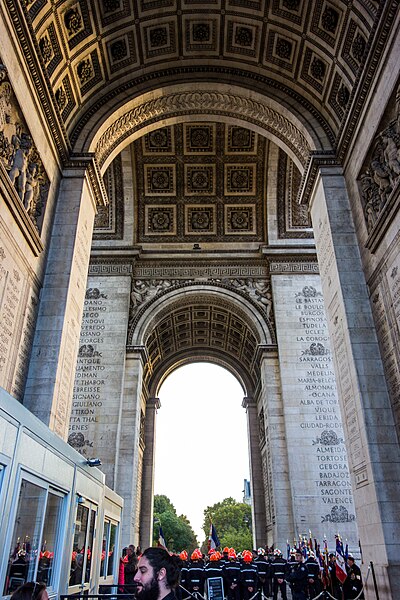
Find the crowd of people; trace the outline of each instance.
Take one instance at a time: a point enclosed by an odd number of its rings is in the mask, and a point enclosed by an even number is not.
[[[318,597],[332,598],[336,600],[348,600],[363,599],[361,572],[352,555],[346,556],[346,571],[344,577],[339,579],[335,553],[330,553],[325,564],[321,565],[312,551],[305,552],[303,548],[292,548],[287,560],[279,549],[268,549],[260,548],[256,551],[246,550],[237,554],[234,549],[225,547],[222,552],[210,550],[207,556],[198,549],[194,550],[189,557],[185,550],[175,555],[169,553],[176,561],[179,571],[179,583],[176,587],[175,593],[178,600],[202,599],[211,596],[208,592],[209,580],[221,577],[223,584],[223,596],[225,600],[268,600],[269,598],[287,600],[289,595],[294,600],[311,600]],[[125,558],[125,584],[133,584],[137,596],[140,577],[140,559],[132,546],[128,550],[129,558]],[[148,597],[144,595],[140,600],[157,600],[157,597]]]
[[[346,561],[346,572],[344,580],[338,577],[335,554],[331,553],[323,569],[312,551],[304,552],[303,548],[293,548],[288,559],[284,558],[280,549],[270,549],[246,550],[237,554],[233,548],[224,548],[221,553],[213,548],[206,556],[197,548],[190,555],[184,550],[178,554],[170,553],[164,547],[148,548],[144,552],[132,545],[124,549],[119,568],[118,585],[120,593],[131,593],[139,600],[221,600],[278,600],[278,596],[284,600],[288,600],[288,591],[292,600],[312,600],[318,598],[331,598],[335,600],[355,600],[364,599],[360,568],[356,564],[353,556],[348,555]],[[26,582],[12,593],[12,600],[48,600],[45,583]],[[211,580],[221,582],[220,595],[215,596],[211,592]]]

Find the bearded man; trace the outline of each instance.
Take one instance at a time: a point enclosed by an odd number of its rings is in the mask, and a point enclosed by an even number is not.
[[[168,551],[160,547],[155,548],[151,547],[144,551],[139,560],[137,573],[135,574],[134,581],[136,585],[136,589],[135,593],[138,600],[176,600],[175,590],[179,584],[179,578],[180,574],[179,565],[179,557],[168,554]]]

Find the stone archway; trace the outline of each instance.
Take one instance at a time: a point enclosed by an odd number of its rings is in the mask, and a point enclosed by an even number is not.
[[[153,520],[152,516],[154,467],[154,427],[155,413],[158,406],[157,393],[164,379],[172,370],[189,362],[205,360],[215,362],[230,371],[241,383],[245,397],[249,430],[249,442],[255,541],[261,542],[266,532],[264,493],[261,474],[261,458],[258,440],[258,423],[256,406],[251,400],[254,396],[260,380],[259,357],[262,349],[275,347],[270,331],[272,315],[263,310],[241,292],[230,288],[226,283],[218,287],[215,283],[210,285],[195,284],[171,291],[167,291],[144,308],[131,324],[130,341],[143,344],[148,356],[147,365],[143,372],[143,387],[146,397],[142,480],[139,543],[147,545],[151,539]]]
[[[354,429],[342,404],[345,434],[341,433],[342,422],[337,399],[331,415],[340,429],[336,433],[332,429],[324,436],[306,434],[307,419],[323,421],[314,409],[312,419],[306,409],[302,409],[292,400],[310,389],[299,387],[299,382],[304,383],[309,372],[300,370],[292,355],[296,345],[288,343],[285,332],[285,315],[281,313],[276,349],[262,348],[259,353],[260,385],[255,387],[254,397],[248,396],[247,405],[252,411],[252,431],[257,433],[255,443],[261,452],[261,468],[256,480],[261,487],[264,505],[260,522],[268,522],[258,540],[282,545],[290,532],[299,532],[303,523],[312,521],[312,531],[320,531],[321,526],[333,536],[339,522],[350,531],[354,546],[357,537],[350,480],[344,443],[363,460],[350,465],[364,480],[367,461],[351,443],[350,435],[360,438],[361,428]],[[342,342],[351,347],[352,328],[341,333],[340,343],[333,329],[340,319],[345,323],[352,309],[346,297],[348,286],[341,287],[341,278],[346,276],[341,263],[335,257],[333,237],[341,232],[328,229],[335,210],[335,198],[340,198],[342,212],[346,208],[351,235],[346,237],[344,252],[353,252],[357,245],[354,234],[344,180],[329,151],[317,155],[310,145],[308,162],[301,165],[302,180],[299,197],[313,199],[312,211],[313,223],[317,223],[317,244],[321,262],[324,295],[335,295],[335,304],[327,301],[330,338],[336,340],[336,346],[329,348],[320,341],[310,343],[308,348],[297,348],[297,360],[302,355],[339,357]],[[151,429],[146,432],[145,415],[155,410],[157,404],[155,388],[150,392],[147,386],[154,372],[152,359],[143,341],[143,327],[132,313],[134,328],[127,323],[128,330],[136,333],[129,338],[124,374],[120,376],[124,387],[121,414],[128,414],[135,431],[135,443],[132,448],[132,439],[122,449],[112,474],[114,484],[127,500],[128,520],[126,531],[144,544],[139,527],[141,511],[142,484],[149,490],[152,484],[152,459],[145,462],[143,458],[146,447],[151,448]],[[307,252],[288,254],[286,249],[281,256],[264,247],[256,269],[246,261],[241,261],[239,285],[244,285],[248,277],[253,278],[253,285],[271,276],[273,304],[277,307],[291,302],[291,319],[296,307],[289,286],[296,286],[296,294],[301,295],[303,288],[313,288],[321,300],[322,294],[313,249],[308,245]],[[232,283],[236,267],[228,266],[228,278],[224,272],[225,267],[212,261],[212,253],[203,264],[193,257],[179,269],[168,261],[148,263],[140,257],[140,249],[129,267],[121,260],[109,265],[109,274],[125,271],[127,286],[132,274],[133,286],[139,281],[154,289],[155,305],[172,291],[163,289],[179,272],[180,287],[195,281],[213,285],[220,273]],[[349,508],[341,501],[338,506],[331,504],[324,510],[322,497],[324,489],[320,483],[317,459],[306,477],[298,478],[296,443],[300,441],[300,450],[316,445],[340,445],[340,460],[347,479],[344,493],[350,503]],[[127,112],[127,134],[120,143],[110,135],[111,153],[105,152],[103,165],[132,138],[146,132],[146,122],[133,134],[130,119],[133,113]],[[199,110],[200,98],[195,96],[195,114],[185,115],[190,109],[186,103],[179,119],[200,118],[203,122],[210,119]],[[336,364],[339,374],[349,361],[353,364],[352,381],[357,382],[356,358],[348,353],[345,363]],[[133,467],[135,475],[132,481],[121,481],[121,466]],[[332,393],[337,396],[332,367],[323,374],[329,379],[321,385],[334,386]],[[141,528],[150,541],[151,515],[147,513]],[[164,115],[167,123],[180,121],[168,111],[157,115],[156,123]],[[117,441],[129,438],[120,419]],[[294,146],[281,140],[288,153],[295,156]],[[302,406],[313,407],[312,399],[301,397]],[[325,321],[320,336],[329,340]],[[304,426],[300,436],[293,427],[293,423]],[[259,129],[269,138],[272,132],[262,128],[260,116]],[[358,396],[352,403],[353,414],[361,400]],[[314,488],[318,485],[319,492],[307,494],[311,484]],[[294,372],[297,376],[295,384],[287,384]],[[365,310],[368,310],[368,298],[364,295]],[[117,135],[112,123],[109,132]],[[227,117],[220,106],[222,120]],[[318,378],[313,369],[311,379]],[[290,285],[286,286],[287,276],[290,276]],[[149,119],[149,132],[154,125]],[[231,114],[229,123],[236,122]],[[292,334],[295,327],[293,322],[290,328]],[[303,464],[309,463],[303,455]],[[303,339],[300,331],[297,340]],[[173,368],[174,360],[167,368]],[[311,385],[320,385],[312,380]],[[244,124],[240,117],[237,122]]]

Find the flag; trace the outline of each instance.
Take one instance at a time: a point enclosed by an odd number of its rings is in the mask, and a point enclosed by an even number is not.
[[[214,526],[211,522],[210,527],[210,529],[208,543],[208,550],[215,549],[216,549],[220,546],[220,542]]]
[[[336,540],[336,575],[339,580],[341,584],[343,584],[347,576],[346,566],[345,561],[344,554],[343,545],[338,535],[335,536]]]
[[[309,535],[308,546],[309,550],[313,551],[313,544],[311,530],[309,530]]]
[[[167,548],[167,547],[163,532],[161,525],[160,524],[159,529],[158,546],[161,547]]]

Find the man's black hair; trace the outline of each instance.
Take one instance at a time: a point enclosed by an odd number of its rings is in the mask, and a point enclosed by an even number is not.
[[[179,566],[179,557],[169,554],[168,551],[163,548],[157,547],[149,547],[143,552],[142,556],[146,558],[155,571],[156,576],[163,567],[166,571],[167,586],[172,589],[176,588],[179,582],[180,571]]]

